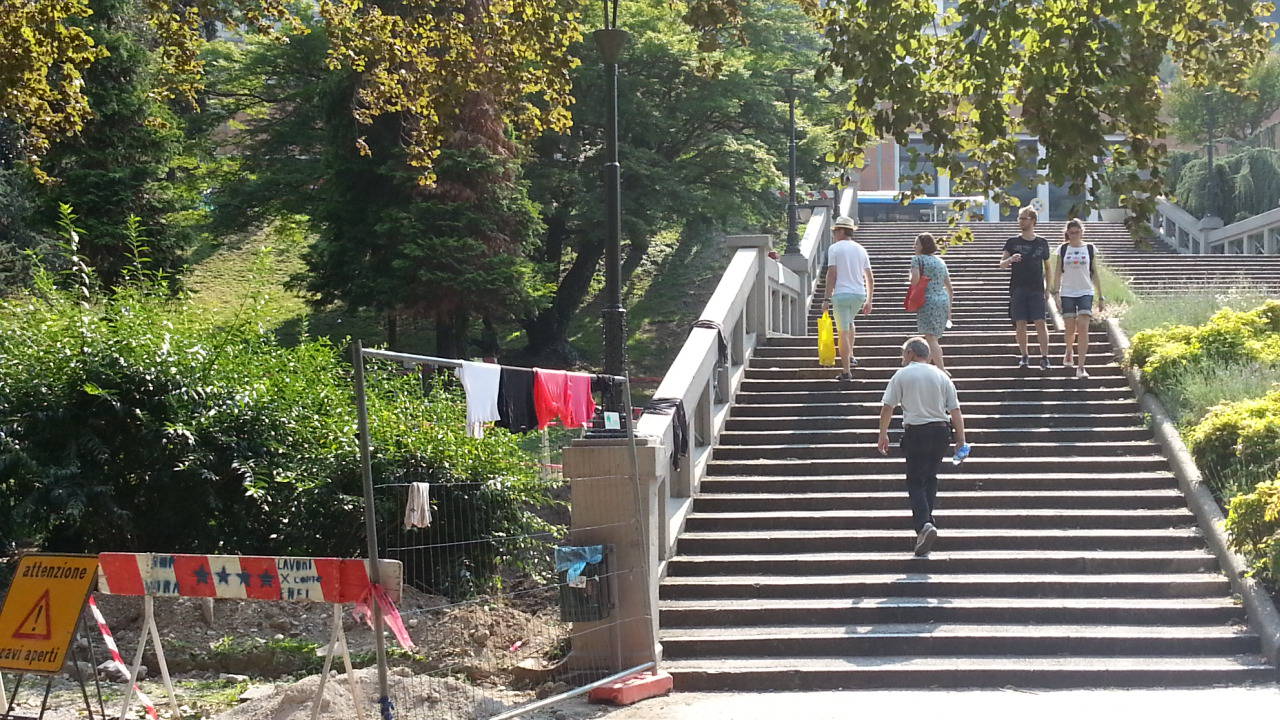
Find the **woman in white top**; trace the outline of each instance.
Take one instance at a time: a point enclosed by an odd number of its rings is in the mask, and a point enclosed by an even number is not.
[[[1096,295],[1099,311],[1104,307],[1098,270],[1098,253],[1094,244],[1083,242],[1084,228],[1080,219],[1070,219],[1064,229],[1065,242],[1058,247],[1056,268],[1051,283],[1051,291],[1058,296],[1065,327],[1065,343],[1064,366],[1076,365],[1076,378],[1088,378],[1086,367],[1090,323],[1093,313],[1093,303]]]

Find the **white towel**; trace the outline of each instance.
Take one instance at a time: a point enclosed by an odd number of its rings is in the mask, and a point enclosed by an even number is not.
[[[404,530],[429,527],[432,522],[429,493],[430,484],[425,482],[412,482],[409,486],[404,518]]]
[[[466,392],[467,406],[467,431],[473,437],[483,437],[484,423],[499,421],[498,396],[501,374],[501,366],[493,363],[480,363],[465,361],[457,371]]]

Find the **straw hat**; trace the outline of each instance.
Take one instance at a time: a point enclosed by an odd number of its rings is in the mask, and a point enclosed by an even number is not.
[[[858,226],[852,218],[847,216],[840,216],[833,222],[832,229],[841,228],[851,231],[857,230]]]

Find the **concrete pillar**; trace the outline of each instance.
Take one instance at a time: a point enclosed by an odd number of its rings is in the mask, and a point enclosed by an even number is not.
[[[985,221],[993,223],[1000,221],[1000,208],[998,203],[996,203],[992,194],[988,192],[987,197],[987,201],[984,209],[985,213]]]
[[[756,285],[751,295],[749,315],[753,317],[754,322],[748,331],[757,334],[758,339],[767,337],[770,325],[770,320],[773,310],[770,306],[766,264],[767,254],[772,248],[772,238],[767,235],[740,235],[726,237],[725,242],[730,249],[753,248],[758,251]]]
[[[1040,177],[1046,179],[1046,181],[1037,186],[1037,198],[1040,202],[1042,209],[1043,216],[1041,222],[1048,221],[1051,215],[1052,208],[1050,206],[1050,188],[1047,181],[1047,170],[1038,168],[1037,173]],[[1046,150],[1043,144],[1037,141],[1037,146],[1038,158],[1042,160],[1046,157]]]
[[[669,474],[670,451],[654,438],[637,438],[636,456],[639,478],[633,476],[632,452],[626,439],[579,439],[563,452],[563,471],[570,484],[570,532],[564,543],[576,546],[601,544],[613,548],[608,560],[614,608],[602,621],[573,623],[573,637],[569,661],[572,667],[587,668],[612,667],[615,672],[661,658],[661,648],[657,640],[657,576],[660,543],[666,546],[665,498],[658,493],[661,478]]]

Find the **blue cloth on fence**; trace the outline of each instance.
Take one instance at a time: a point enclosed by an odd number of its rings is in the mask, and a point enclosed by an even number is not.
[[[603,559],[604,545],[594,545],[592,546],[568,546],[555,548],[555,564],[557,572],[566,572],[566,583],[572,587],[580,587],[586,582],[580,577],[586,566],[600,563]]]

